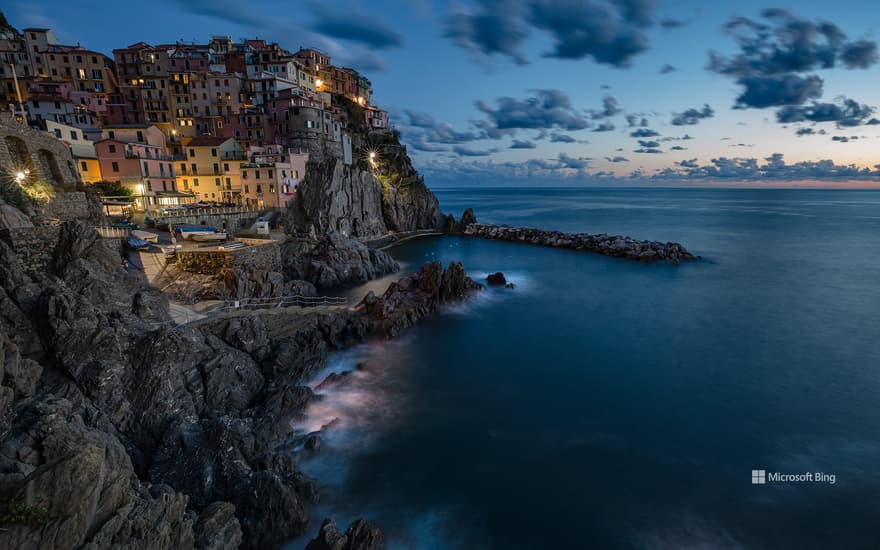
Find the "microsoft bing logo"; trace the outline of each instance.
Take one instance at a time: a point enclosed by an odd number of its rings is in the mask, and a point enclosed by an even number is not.
[[[766,484],[766,470],[751,470],[751,480],[752,484]]]

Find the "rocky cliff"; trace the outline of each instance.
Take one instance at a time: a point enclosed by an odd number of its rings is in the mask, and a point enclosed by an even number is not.
[[[431,264],[354,309],[277,309],[216,317],[183,327],[171,327],[166,297],[125,272],[118,249],[99,238],[87,223],[69,222],[59,225],[0,230],[0,547],[25,549],[108,548],[152,549],[227,548],[275,548],[308,528],[306,509],[318,496],[315,484],[297,469],[296,456],[282,445],[291,437],[288,420],[300,414],[313,395],[304,382],[319,369],[329,352],[372,338],[386,338],[447,303],[465,298],[478,286],[467,278],[461,265]],[[345,548],[375,548],[380,539],[371,527],[359,523],[346,532]]]
[[[392,132],[372,133],[355,152],[355,162],[349,166],[341,159],[331,155],[320,156],[309,162],[306,175],[297,187],[297,197],[284,218],[289,233],[306,233],[313,231],[323,234],[333,230],[355,238],[373,238],[385,235],[388,231],[403,232],[424,229],[443,229],[444,219],[436,198],[413,167],[404,147]]]

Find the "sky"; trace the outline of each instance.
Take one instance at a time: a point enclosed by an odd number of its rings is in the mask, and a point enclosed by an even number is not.
[[[14,0],[3,9],[14,27],[51,26],[61,41],[105,52],[140,41],[156,44],[181,40],[203,42],[212,34],[270,39],[289,49],[315,46],[332,54],[334,63],[363,70],[374,83],[374,103],[387,110],[427,183],[471,185],[629,185],[880,186],[880,67],[876,42],[880,24],[880,4],[870,0],[805,0],[790,4],[751,0],[723,2],[644,0],[433,0],[314,1],[158,0],[146,4],[43,0],[38,3]]]

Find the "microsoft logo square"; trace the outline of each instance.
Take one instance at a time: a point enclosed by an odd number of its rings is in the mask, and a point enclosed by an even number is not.
[[[766,470],[751,470],[751,480],[752,484],[766,484]]]

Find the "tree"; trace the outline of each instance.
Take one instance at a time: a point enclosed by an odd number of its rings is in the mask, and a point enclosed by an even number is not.
[[[119,181],[97,181],[90,185],[101,197],[132,197],[133,193],[131,189],[122,185]]]

